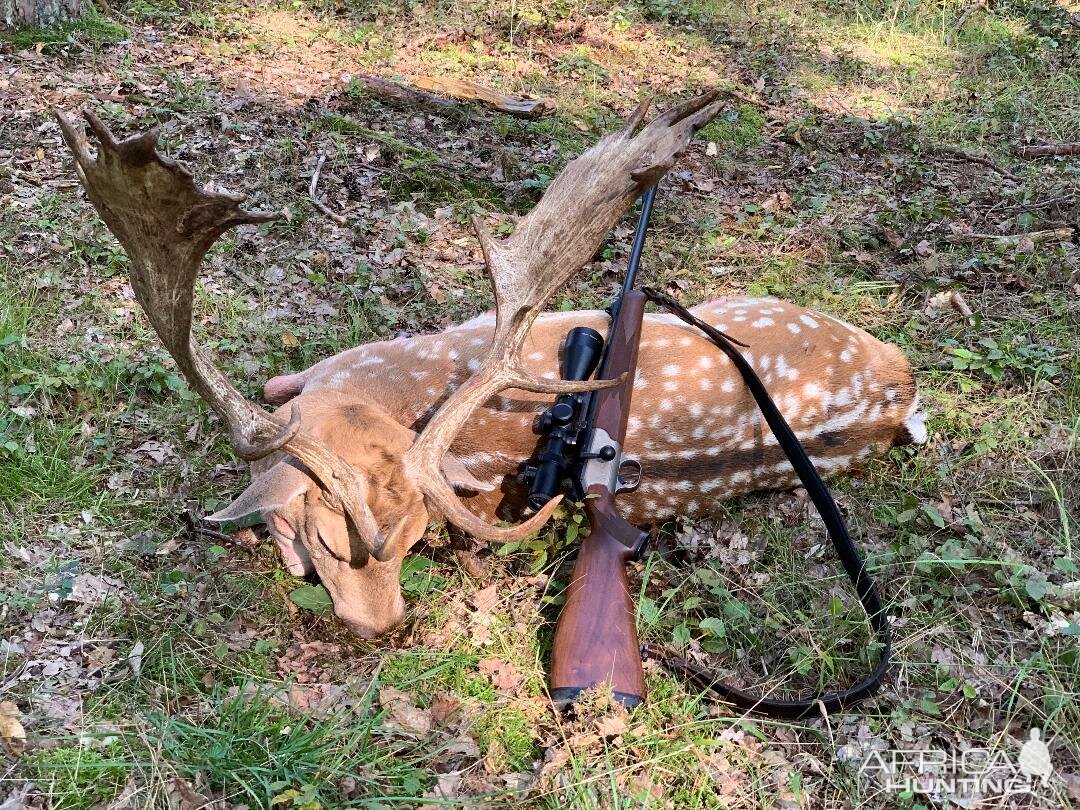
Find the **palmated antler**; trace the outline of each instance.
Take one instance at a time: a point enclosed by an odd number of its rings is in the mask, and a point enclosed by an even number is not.
[[[231,442],[238,455],[251,461],[281,449],[302,462],[346,516],[366,550],[379,560],[390,558],[394,550],[386,547],[380,529],[367,503],[368,484],[364,476],[300,427],[300,411],[295,405],[287,425],[245,398],[205,356],[191,335],[193,289],[202,258],[218,237],[233,226],[274,221],[276,214],[246,212],[240,206],[245,196],[197,189],[187,168],[156,152],[157,129],[121,141],[90,111],[84,114],[98,141],[96,158],[91,156],[82,130],[61,113],[55,113],[68,146],[74,154],[78,176],[93,204],[124,248],[131,262],[130,283],[137,299],[163,343],[191,385],[208,402],[226,424]]]
[[[492,345],[479,370],[446,400],[405,455],[406,471],[426,497],[450,522],[484,540],[503,541],[518,539],[538,530],[550,517],[561,498],[555,498],[530,519],[514,527],[502,528],[487,523],[464,506],[440,469],[442,457],[475,410],[504,388],[547,393],[592,390],[618,381],[580,382],[542,379],[528,373],[521,362],[521,348],[536,317],[557,290],[591,258],[611,228],[644,190],[656,182],[669,170],[696,130],[719,113],[718,93],[710,92],[673,107],[635,133],[649,106],[643,101],[618,132],[606,136],[561,171],[535,208],[519,222],[512,236],[497,241],[476,217],[473,221],[496,296],[496,328]]]

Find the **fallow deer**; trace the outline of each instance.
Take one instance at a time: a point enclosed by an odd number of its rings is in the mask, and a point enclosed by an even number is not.
[[[191,336],[193,286],[202,257],[219,236],[234,225],[269,221],[274,215],[245,212],[242,196],[198,190],[188,170],[157,153],[154,130],[120,142],[94,115],[85,114],[98,143],[96,159],[90,154],[83,131],[57,115],[86,193],[130,257],[132,289],[148,318],[189,382],[222,418],[237,456],[252,462],[252,484],[231,505],[208,519],[223,522],[257,514],[268,526],[291,573],[317,573],[332,595],[336,614],[361,636],[376,637],[401,621],[405,608],[398,583],[401,561],[432,520],[444,519],[479,539],[498,542],[528,537],[548,522],[558,498],[517,526],[495,526],[495,521],[522,517],[523,490],[514,480],[520,464],[536,450],[530,423],[558,392],[600,388],[613,382],[566,382],[556,378],[558,347],[569,327],[584,325],[605,331],[608,316],[601,312],[539,314],[551,297],[590,257],[635,198],[668,171],[696,129],[713,118],[720,108],[715,92],[681,103],[641,128],[647,105],[641,104],[620,131],[606,136],[564,169],[510,236],[496,240],[477,217],[474,224],[496,294],[496,311],[439,334],[361,346],[265,384],[265,398],[283,406],[271,414],[244,398],[208,360]],[[646,316],[626,451],[646,468],[641,487],[622,501],[627,519],[639,523],[707,513],[724,499],[756,489],[792,486],[795,476],[728,360],[701,336],[667,315]],[[820,470],[826,474],[847,470],[894,444],[926,437],[911,369],[900,350],[834,318],[770,298],[739,298],[700,305],[694,313],[751,345],[746,352]]]

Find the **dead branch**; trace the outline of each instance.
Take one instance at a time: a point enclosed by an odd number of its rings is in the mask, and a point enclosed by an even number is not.
[[[537,119],[554,107],[550,100],[514,96],[502,93],[469,81],[440,77],[418,76],[411,79],[411,83],[418,88],[454,98],[475,101],[505,114],[522,118]]]
[[[956,22],[951,33],[946,38],[946,44],[951,45],[955,37],[962,29],[968,20],[976,11],[983,10],[989,10],[989,3],[985,0],[976,0],[976,2],[970,5],[961,13]]]
[[[1046,144],[1040,144],[1017,147],[1016,151],[1019,156],[1026,159],[1051,156],[1080,155],[1080,142],[1072,143]]]
[[[353,80],[363,86],[368,93],[382,100],[401,105],[432,107],[439,114],[462,114],[462,108],[460,104],[449,98],[406,86],[394,81],[372,76],[358,76]]]
[[[333,221],[338,224],[344,226],[349,225],[348,221],[345,217],[334,212],[317,198],[317,187],[321,172],[322,167],[326,159],[325,153],[321,153],[319,158],[317,166],[312,176],[309,188],[309,197],[313,205]]]
[[[955,147],[940,145],[935,145],[929,150],[935,154],[950,159],[969,162],[985,166],[989,168],[1004,178],[1020,183],[1021,178],[997,165],[993,160],[985,156],[973,154],[962,149]]]
[[[762,109],[767,109],[770,105],[766,102],[760,99],[743,93],[734,89],[725,87],[720,87],[716,90],[721,94],[730,97],[746,104],[752,106]]]
[[[959,234],[948,237],[948,242],[960,244],[975,243],[983,241],[992,241],[1001,246],[1016,246],[1026,239],[1036,244],[1046,242],[1052,242],[1070,239],[1074,236],[1074,229],[1070,227],[1062,227],[1053,229],[1017,234],[1006,235],[977,233]]]

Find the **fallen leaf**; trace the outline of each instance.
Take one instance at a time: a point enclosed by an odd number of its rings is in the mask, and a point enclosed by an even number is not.
[[[141,673],[142,661],[142,657],[145,650],[145,646],[143,642],[137,641],[127,656],[127,661],[130,668],[134,675],[139,676]]]
[[[0,705],[0,737],[14,755],[21,754],[25,745],[26,733],[20,721],[21,714],[17,705],[9,701],[2,701]]]
[[[511,691],[517,688],[524,679],[513,664],[494,658],[489,658],[479,661],[479,668],[481,672],[487,674],[493,685],[501,691]]]
[[[449,718],[459,710],[461,704],[458,699],[450,695],[441,694],[436,696],[430,709],[432,718],[436,724],[441,726],[446,724]]]
[[[627,731],[628,727],[624,718],[614,715],[608,715],[598,719],[596,726],[598,733],[604,737],[615,737]]]
[[[123,587],[120,581],[111,577],[88,574],[80,574],[75,577],[71,591],[67,598],[68,601],[94,606],[101,605],[106,599],[110,592],[117,591]]]
[[[477,613],[490,614],[499,601],[499,597],[497,593],[497,586],[493,584],[480,590],[473,594],[470,600]]]
[[[168,789],[173,804],[179,810],[199,810],[212,805],[211,801],[195,790],[191,783],[181,777],[174,777]]]
[[[432,726],[432,714],[430,710],[421,709],[416,706],[411,696],[393,687],[385,687],[379,690],[379,702],[388,712],[397,725],[406,730],[424,734],[430,733]]]

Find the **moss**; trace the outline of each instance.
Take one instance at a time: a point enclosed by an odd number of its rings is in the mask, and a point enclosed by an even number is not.
[[[16,30],[10,34],[0,35],[0,39],[11,42],[18,50],[30,49],[42,44],[42,50],[49,53],[57,51],[71,42],[76,42],[94,47],[114,45],[129,37],[129,32],[127,28],[100,15],[91,9],[88,13],[76,20],[61,25],[50,27],[27,26]]]
[[[756,107],[746,104],[739,104],[735,111],[724,114],[701,130],[698,137],[703,140],[713,141],[720,145],[731,145],[739,149],[744,149],[758,145],[761,141],[765,118]]]

